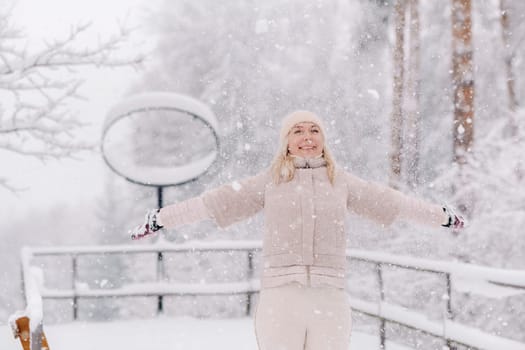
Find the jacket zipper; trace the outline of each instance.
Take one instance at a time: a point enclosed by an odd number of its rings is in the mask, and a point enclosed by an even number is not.
[[[311,287],[311,280],[310,265],[308,265],[306,266],[307,280],[307,287]],[[312,182],[312,189],[314,188],[313,185],[313,174],[314,173],[310,172],[310,179]],[[309,164],[307,162],[307,167],[310,168]],[[313,250],[313,245],[312,247]],[[311,243],[313,244],[313,242]]]

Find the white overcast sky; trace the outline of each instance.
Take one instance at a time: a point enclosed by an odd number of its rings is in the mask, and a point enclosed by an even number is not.
[[[11,214],[22,215],[29,210],[53,205],[61,201],[74,202],[99,194],[103,183],[103,170],[104,164],[99,155],[87,156],[78,161],[51,161],[45,164],[0,152],[0,164],[2,164],[2,173],[12,179],[14,185],[29,188],[15,196],[0,187],[0,210],[5,218]],[[28,49],[35,45],[40,45],[44,39],[62,37],[68,33],[71,25],[88,21],[92,22],[91,35],[85,40],[96,40],[98,36],[117,32],[118,23],[124,22],[130,26],[137,27],[134,35],[137,41],[144,40],[146,32],[140,25],[150,9],[157,5],[160,0],[18,0],[13,0],[14,4],[12,22],[26,33],[29,40]],[[76,102],[72,107],[82,115],[84,119],[88,119],[94,124],[85,131],[83,136],[93,139],[98,137],[106,111],[125,93],[128,85],[139,77],[141,73],[130,69],[108,70],[97,73],[90,70],[81,92],[88,100]]]

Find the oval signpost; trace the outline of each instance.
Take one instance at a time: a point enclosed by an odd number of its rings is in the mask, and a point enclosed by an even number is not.
[[[167,186],[177,186],[195,180],[209,169],[216,160],[219,152],[218,122],[214,114],[206,104],[188,96],[166,92],[148,92],[127,97],[112,107],[106,117],[101,140],[101,149],[104,160],[111,170],[133,183],[157,188],[157,196],[158,208],[163,207],[163,188]],[[166,145],[154,134],[161,134],[166,130],[171,133],[175,129],[178,138],[188,139],[189,144],[179,143],[168,133]],[[174,153],[189,153],[200,146],[202,150],[175,162],[165,162],[164,160]],[[157,252],[157,278],[160,282],[165,276],[162,252]],[[158,296],[157,313],[163,313],[163,296]],[[179,152],[173,152],[172,144],[179,147]],[[146,138],[151,135],[151,141]]]
[[[161,187],[179,185],[196,179],[207,171],[217,159],[219,149],[218,122],[213,112],[203,103],[191,97],[174,93],[162,92],[148,92],[127,97],[112,107],[108,113],[103,128],[101,147],[102,155],[107,165],[116,173],[131,182],[146,186]],[[187,164],[175,166],[153,166],[149,165],[146,167],[129,160],[123,161],[119,150],[124,149],[126,145],[120,145],[110,152],[112,136],[118,133],[119,127],[131,118],[138,115],[146,116],[154,112],[162,113],[167,118],[191,118],[200,121],[201,127],[208,129],[214,139],[214,149],[204,156]],[[141,122],[145,123],[149,121],[137,119],[138,125],[135,131],[139,131]],[[127,141],[130,145],[134,142],[131,137]]]

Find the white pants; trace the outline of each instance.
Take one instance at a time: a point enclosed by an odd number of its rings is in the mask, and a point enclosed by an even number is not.
[[[259,350],[348,350],[350,342],[351,320],[351,311],[348,296],[344,290],[333,288],[311,288],[294,283],[283,286],[261,290],[255,316],[255,328]]]

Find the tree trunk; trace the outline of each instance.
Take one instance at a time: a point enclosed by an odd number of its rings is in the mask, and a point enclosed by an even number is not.
[[[453,131],[454,141],[454,161],[461,165],[466,163],[466,155],[471,149],[473,140],[474,112],[474,87],[473,64],[472,35],[471,8],[471,0],[452,0],[452,55],[453,77],[454,105],[454,127]]]
[[[404,40],[405,18],[406,0],[397,0],[395,4],[395,14],[394,18],[395,32],[395,43],[393,57],[393,103],[391,117],[391,147],[390,162],[391,166],[390,177],[390,186],[398,189],[401,178],[401,161],[403,120],[402,122],[404,67]]]
[[[407,106],[406,110],[407,114],[407,122],[406,129],[407,133],[406,142],[406,157],[408,184],[412,189],[416,188],[419,183],[419,174],[418,170],[419,164],[420,104],[420,38],[419,34],[420,30],[419,13],[419,0],[410,0],[409,5],[410,10],[409,33],[409,62],[407,72]]]
[[[513,53],[511,49],[511,44],[510,40],[512,33],[510,26],[509,15],[510,10],[508,4],[508,0],[500,0],[500,8],[501,18],[500,16],[502,31],[502,38],[504,49],[504,59],[505,65],[507,86],[509,101],[509,108],[513,113],[516,109],[518,104],[517,102],[515,90],[515,78],[513,70]]]

